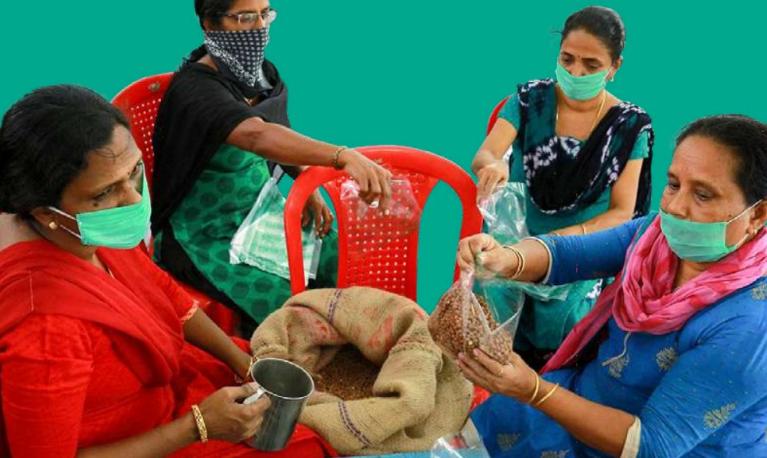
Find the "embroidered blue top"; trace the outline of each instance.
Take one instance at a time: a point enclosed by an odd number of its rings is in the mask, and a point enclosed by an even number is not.
[[[611,318],[607,327],[608,338],[600,344],[597,357],[583,366],[551,372],[544,377],[592,401],[623,410],[640,418],[642,424],[639,457],[765,457],[767,453],[767,281],[763,278],[695,314],[679,331],[662,335],[623,332]],[[605,455],[582,444],[556,423],[538,411],[501,395],[495,395],[472,412],[472,419],[492,456],[510,457],[547,456],[571,456],[600,457]],[[552,252],[552,267],[547,283],[558,284],[589,278],[615,275],[621,268],[634,236],[653,216],[648,216],[604,232],[574,237],[540,237]]]

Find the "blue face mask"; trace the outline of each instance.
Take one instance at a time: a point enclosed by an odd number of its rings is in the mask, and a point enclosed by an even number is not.
[[[570,98],[576,100],[588,100],[595,97],[606,87],[607,81],[608,69],[597,73],[577,77],[568,72],[558,61],[555,73],[557,82],[565,95]]]
[[[63,226],[59,226],[64,230],[80,240],[83,245],[125,249],[135,248],[142,241],[148,230],[151,214],[151,203],[145,176],[142,176],[142,200],[135,204],[90,212],[80,213],[73,216],[54,207],[48,207],[53,211],[77,222],[79,234]]]
[[[759,201],[728,221],[709,223],[696,222],[680,219],[661,210],[661,229],[672,251],[681,259],[696,262],[713,262],[718,261],[739,248],[747,240],[748,234],[739,242],[733,245],[727,245],[726,239],[727,225],[741,217],[762,201]]]

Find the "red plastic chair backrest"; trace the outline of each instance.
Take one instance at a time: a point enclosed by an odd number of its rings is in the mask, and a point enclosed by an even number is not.
[[[302,249],[301,215],[307,199],[319,186],[323,186],[329,195],[337,215],[339,245],[338,250],[338,287],[363,286],[373,287],[402,295],[415,301],[417,289],[418,231],[406,232],[382,215],[360,221],[350,208],[346,208],[341,199],[341,185],[349,177],[344,172],[326,167],[311,167],[300,175],[292,186],[286,202],[285,215],[285,225],[292,294],[297,294],[305,289]],[[380,161],[398,177],[407,177],[410,181],[418,205],[423,208],[431,192],[438,181],[444,181],[454,190],[460,199],[463,212],[460,239],[480,232],[482,219],[476,205],[476,187],[467,173],[454,163],[440,156],[413,148],[398,146],[368,146],[357,149],[369,158]],[[455,275],[457,279],[458,269],[456,265]]]
[[[493,109],[489,118],[487,128],[485,133],[489,135],[497,120],[500,112],[505,105],[508,100],[508,96],[499,102]]]
[[[111,102],[127,116],[130,122],[132,135],[142,153],[147,181],[151,190],[153,173],[154,153],[152,140],[157,113],[161,102],[173,76],[173,73],[166,73],[143,78],[131,84],[118,93]]]

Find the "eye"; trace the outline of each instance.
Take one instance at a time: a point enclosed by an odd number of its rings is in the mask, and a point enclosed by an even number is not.
[[[240,15],[240,20],[242,23],[251,24],[257,22],[258,19],[260,15],[260,13],[244,13]]]
[[[144,166],[143,162],[138,162],[131,173],[131,178],[134,178],[140,175],[141,172],[143,172]]]
[[[98,203],[102,201],[107,197],[113,192],[114,188],[113,186],[110,186],[94,197],[93,200]]]
[[[668,189],[672,191],[676,191],[679,189],[679,185],[677,182],[673,181],[669,180],[671,181],[668,181],[666,186],[667,188]]]
[[[697,199],[701,201],[706,201],[710,199],[711,199],[711,195],[708,194],[708,193],[700,191],[697,191],[695,194]]]

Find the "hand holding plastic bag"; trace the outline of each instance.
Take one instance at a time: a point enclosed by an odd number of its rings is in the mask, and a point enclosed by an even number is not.
[[[277,167],[271,179],[265,184],[251,210],[238,229],[230,244],[230,264],[244,263],[289,280],[290,278],[287,258],[284,219],[285,199],[277,186],[282,174],[281,168]],[[302,243],[303,247],[305,282],[316,277],[322,245],[322,241],[310,225],[303,229]]]
[[[526,222],[526,190],[523,183],[515,182],[510,182],[503,187],[499,188],[487,198],[479,202],[478,207],[484,219],[486,226],[486,232],[502,245],[509,245],[514,244],[525,238],[530,236]],[[531,297],[542,301],[557,300],[565,300],[568,296],[572,285],[560,285],[556,286],[540,285],[522,282],[512,282],[513,288],[522,291]]]
[[[349,209],[350,214],[359,221],[368,220],[372,221],[383,220],[397,227],[403,235],[416,231],[420,223],[421,209],[415,197],[409,180],[402,177],[391,179],[391,197],[386,209],[382,207],[377,200],[368,205],[360,196],[360,188],[356,181],[349,179],[342,183],[340,198],[345,207]]]
[[[512,360],[514,338],[522,309],[523,297],[519,292],[508,290],[508,285],[496,280],[488,282],[474,282],[473,274],[463,271],[458,281],[444,294],[428,321],[428,326],[434,340],[448,355],[454,358],[460,353],[469,353],[476,348],[480,348],[501,364],[507,364]]]

